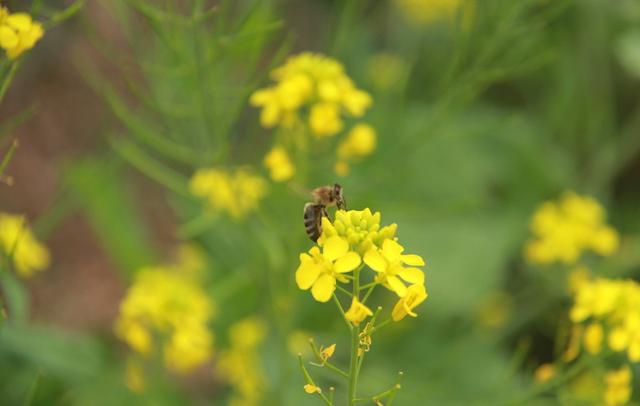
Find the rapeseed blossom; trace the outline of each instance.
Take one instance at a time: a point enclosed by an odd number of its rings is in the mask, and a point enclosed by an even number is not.
[[[569,315],[572,322],[576,323],[574,330],[571,354],[575,356],[578,352],[575,348],[579,347],[579,340],[582,339],[586,350],[591,353],[599,353],[605,342],[612,350],[620,352],[625,351],[629,360],[634,363],[640,361],[640,284],[631,280],[616,280],[601,278],[596,278],[582,283],[574,294],[574,302]]]
[[[338,61],[320,54],[306,52],[289,58],[284,65],[272,71],[271,76],[276,84],[253,93],[250,100],[251,104],[262,108],[260,120],[264,127],[271,128],[276,126],[291,127],[300,122],[307,122],[313,134],[319,137],[331,137],[341,131],[344,125],[342,116],[361,117],[373,101],[369,94],[357,88],[346,74],[342,65]]]
[[[370,125],[361,123],[355,126],[350,130],[345,139],[338,145],[337,154],[336,173],[342,176],[346,175],[349,170],[349,163],[360,160],[369,155],[375,150],[376,146],[377,138],[375,130]]]
[[[8,256],[12,259],[16,271],[19,276],[26,278],[30,277],[36,272],[44,270],[50,265],[50,255],[48,249],[40,242],[36,238],[28,227],[24,216],[5,213],[0,213],[0,252]]]
[[[257,210],[260,202],[267,193],[267,184],[263,178],[254,174],[248,168],[239,168],[234,171],[218,168],[203,168],[195,172],[189,183],[189,190],[195,196],[205,199],[208,209],[214,212],[224,212],[236,219],[243,219],[250,213]]]
[[[580,196],[572,192],[566,192],[558,202],[549,201],[542,204],[533,215],[530,226],[533,236],[525,248],[525,256],[528,261],[535,264],[547,264],[558,262],[568,265],[575,264],[585,252],[591,251],[603,256],[610,256],[618,249],[619,241],[618,233],[605,222],[605,211],[595,200],[588,197]]]
[[[619,369],[610,371],[606,374],[605,379],[606,387],[604,395],[604,401],[607,406],[615,406],[627,404],[631,398],[632,390],[631,382],[632,376],[631,369],[626,365]]]
[[[357,298],[353,297],[351,306],[345,314],[345,318],[349,321],[356,325],[360,323],[366,318],[373,315],[373,312],[367,306],[361,303]]]
[[[10,13],[6,7],[0,7],[0,47],[5,50],[7,56],[11,61],[17,58],[24,52],[32,48],[44,34],[44,30],[41,24],[33,20],[29,14],[25,13]]]
[[[262,320],[256,317],[251,317],[233,324],[229,330],[229,338],[230,348],[221,354],[218,364],[217,369],[228,383],[233,387],[233,393],[228,404],[234,406],[256,406],[262,404],[266,384],[264,374],[260,366],[260,348],[266,336],[266,325]]]
[[[126,342],[133,350],[146,357],[156,353],[160,353],[167,367],[177,372],[185,373],[210,359],[213,352],[213,335],[210,331],[208,325],[213,318],[214,306],[198,283],[186,273],[167,267],[158,266],[140,269],[120,306],[119,314],[115,324],[116,335]]]
[[[274,146],[264,158],[264,164],[269,170],[271,179],[277,182],[282,182],[291,179],[295,174],[295,167],[290,158],[285,148],[281,146]]]
[[[378,273],[375,280],[382,283],[385,287],[394,292],[401,298],[405,296],[409,291],[403,281],[416,285],[422,286],[424,282],[424,272],[414,266],[425,266],[424,260],[419,255],[403,255],[404,248],[394,240],[385,240],[383,244],[382,249],[372,248],[367,251],[364,257],[364,262],[372,269]],[[412,295],[418,295],[419,292],[413,292]],[[404,266],[409,264],[409,268]]]
[[[425,286],[421,284],[414,284],[406,289],[406,293],[402,296],[400,298],[392,311],[392,319],[395,321],[399,321],[408,315],[412,317],[417,317],[417,314],[412,310],[428,298]]]

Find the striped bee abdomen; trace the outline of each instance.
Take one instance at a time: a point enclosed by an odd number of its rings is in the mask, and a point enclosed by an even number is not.
[[[307,203],[304,207],[304,211],[303,213],[305,230],[310,239],[315,242],[317,241],[321,233],[321,225],[322,217],[327,215],[326,211],[325,206],[321,204]]]

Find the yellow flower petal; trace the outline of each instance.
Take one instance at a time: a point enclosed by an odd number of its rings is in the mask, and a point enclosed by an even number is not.
[[[306,290],[310,288],[318,278],[321,272],[321,267],[311,261],[306,261],[301,264],[298,268],[295,275],[296,282],[299,288],[303,290]]]
[[[329,301],[332,295],[335,290],[336,281],[334,277],[328,274],[324,274],[318,278],[311,289],[313,297],[320,302],[325,302]]]
[[[403,268],[397,273],[401,278],[407,282],[414,284],[424,284],[424,275],[423,271],[417,268]]]
[[[387,260],[387,261],[391,263],[399,261],[401,258],[401,254],[404,249],[400,244],[393,240],[385,240],[382,249],[382,253]]]
[[[322,389],[312,384],[307,384],[305,385],[304,386],[304,391],[309,394],[318,393],[320,393]]]
[[[340,258],[335,262],[334,267],[335,272],[342,273],[349,272],[353,270],[360,265],[361,259],[359,255],[354,252],[348,252],[347,254]]]
[[[402,255],[401,258],[403,263],[412,266],[424,266],[425,264],[423,258],[418,255],[410,254],[408,255]]]
[[[390,288],[400,297],[402,297],[406,295],[407,289],[403,282],[400,281],[400,279],[394,276],[389,276],[386,280]]]
[[[372,269],[377,272],[385,272],[388,266],[386,259],[382,256],[378,250],[373,248],[366,252],[364,258],[364,262]]]
[[[323,255],[326,259],[330,261],[334,261],[339,258],[344,256],[349,250],[349,245],[347,241],[337,236],[333,236],[328,239],[324,242],[323,251]]]

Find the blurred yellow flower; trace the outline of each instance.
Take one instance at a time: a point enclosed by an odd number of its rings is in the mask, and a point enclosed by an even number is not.
[[[325,241],[322,252],[315,246],[311,248],[308,254],[304,253],[300,255],[300,265],[297,270],[295,276],[298,287],[303,290],[308,290],[310,287],[314,299],[320,302],[326,302],[331,299],[332,295],[336,288],[336,281],[347,282],[347,278],[343,274],[353,271],[361,263],[361,259],[359,255],[353,251],[349,251],[349,245],[346,240],[337,236],[333,236]]]
[[[525,256],[528,261],[534,264],[547,264],[555,262],[560,262],[568,265],[576,263],[584,252],[591,251],[603,256],[610,256],[618,249],[619,241],[618,233],[605,223],[605,211],[594,199],[580,196],[572,192],[566,192],[558,202],[544,202],[533,215],[530,226],[534,237],[527,244],[525,250]]]
[[[590,323],[584,332],[584,338],[585,348],[592,353],[599,352],[601,344],[606,335],[608,346],[615,351],[626,351],[630,361],[635,362],[640,361],[640,284],[631,280],[616,280],[601,278],[597,278],[582,283],[579,288],[574,294],[574,302],[569,314],[571,319],[575,323]]]
[[[367,306],[361,303],[357,298],[353,297],[351,306],[345,314],[345,318],[349,321],[356,325],[360,324],[365,318],[373,315],[373,312]]]
[[[613,370],[608,372],[605,377],[606,387],[604,395],[604,400],[606,405],[609,406],[623,405],[628,403],[631,397],[632,391],[631,383],[632,375],[630,367],[626,365],[618,370]]]
[[[335,351],[336,345],[335,343],[325,348],[321,348],[320,351],[320,357],[322,361],[326,361],[332,357]]]
[[[334,236],[339,236],[347,240],[352,249],[362,256],[366,251],[375,246],[380,248],[385,240],[394,238],[397,228],[397,224],[392,224],[386,227],[380,228],[380,222],[381,216],[379,212],[373,213],[367,208],[363,210],[336,210],[334,222],[323,216],[322,223],[322,233],[317,243],[322,246],[325,240]]]
[[[378,273],[376,280],[382,283],[384,286],[393,291],[400,297],[404,297],[408,291],[406,286],[402,280],[415,285],[424,285],[424,272],[414,266],[425,266],[424,260],[419,255],[403,255],[404,248],[394,240],[387,239],[384,242],[381,250],[374,248],[369,249],[364,256],[364,262],[372,269]],[[415,288],[412,292],[414,295],[418,293]],[[403,266],[408,264],[410,267]]]
[[[44,30],[41,24],[34,21],[30,15],[25,13],[10,13],[5,7],[0,7],[0,47],[4,49],[8,58],[11,60],[18,58],[22,53],[34,47],[36,43],[44,34]]]
[[[382,91],[388,91],[404,80],[408,73],[409,68],[406,62],[398,56],[388,53],[378,53],[368,59],[366,67],[367,76],[375,88]]]
[[[556,374],[556,367],[552,364],[546,363],[541,365],[535,370],[534,375],[534,380],[538,383],[543,383],[548,381],[553,378]]]
[[[395,321],[399,321],[403,319],[408,315],[412,317],[417,317],[417,314],[412,310],[428,298],[428,294],[424,285],[420,284],[415,284],[408,287],[406,293],[406,294],[398,300],[392,311],[392,319]]]
[[[32,276],[35,272],[44,270],[50,265],[50,255],[48,249],[36,239],[26,224],[26,218],[21,215],[14,215],[0,212],[0,251],[12,258],[15,269],[18,275],[25,278]]]
[[[350,78],[345,74],[343,66],[335,60],[320,54],[306,52],[291,57],[280,67],[271,72],[271,77],[276,83],[272,86],[255,91],[250,99],[250,104],[262,108],[260,120],[262,125],[268,129],[277,126],[290,127],[301,118],[303,107],[309,107],[309,127],[315,136],[335,136],[343,127],[342,118],[343,114],[358,117],[363,115],[372,102],[370,95],[355,87]],[[301,120],[307,122],[306,117]]]
[[[459,10],[463,10],[464,16],[468,18],[473,9],[473,3],[469,0],[395,0],[395,4],[406,20],[417,25],[427,25],[442,20],[451,20],[455,17]]]
[[[229,330],[229,336],[230,348],[221,354],[217,368],[224,378],[233,388],[234,392],[229,404],[240,406],[260,406],[265,390],[265,377],[261,366],[259,349],[266,336],[266,325],[259,317],[250,317],[232,325]]]
[[[186,372],[208,360],[212,356],[213,336],[208,327],[214,312],[213,305],[200,286],[185,273],[180,273],[165,267],[142,268],[136,275],[134,282],[120,306],[120,311],[115,324],[116,335],[125,341],[133,349],[143,355],[149,355],[157,346],[162,348],[165,365],[169,368],[178,372]]]
[[[264,158],[264,164],[269,170],[271,179],[277,182],[282,182],[291,179],[295,173],[295,167],[291,161],[287,152],[282,146],[274,146]]]
[[[336,168],[337,175],[345,176],[348,172],[349,162],[357,161],[369,155],[375,150],[377,137],[374,129],[369,125],[361,123],[352,128],[347,135],[346,139],[339,144],[337,151],[338,162]]]
[[[257,210],[259,204],[266,194],[267,185],[264,179],[254,174],[246,168],[240,168],[232,172],[223,169],[211,168],[203,168],[195,172],[189,183],[189,190],[195,196],[206,199],[209,210],[227,212],[234,219],[244,218],[249,213]]]

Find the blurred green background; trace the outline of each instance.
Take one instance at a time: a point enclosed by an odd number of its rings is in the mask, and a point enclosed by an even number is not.
[[[534,368],[557,357],[556,331],[565,324],[570,303],[553,272],[532,268],[521,259],[530,217],[539,204],[568,190],[596,197],[607,209],[610,223],[622,234],[619,254],[592,264],[603,276],[640,276],[640,2],[633,0],[478,0],[474,2],[416,0],[210,1],[93,0],[85,3],[81,13],[49,31],[25,59],[0,108],[2,155],[14,138],[21,143],[6,171],[14,178],[14,186],[0,185],[0,211],[26,214],[35,233],[51,250],[52,263],[48,270],[24,282],[8,276],[1,282],[10,317],[0,328],[0,403],[8,405],[226,404],[233,387],[215,372],[216,360],[185,376],[167,372],[149,375],[142,394],[127,389],[124,376],[130,350],[112,332],[119,304],[140,267],[171,262],[180,243],[189,242],[206,254],[205,289],[216,304],[216,351],[229,347],[228,326],[253,315],[265,321],[268,330],[255,368],[264,372],[265,392],[258,405],[315,405],[321,402],[302,392],[303,379],[297,368],[295,336],[313,335],[321,343],[337,342],[336,362],[347,362],[347,335],[333,306],[315,302],[293,282],[299,254],[312,245],[304,233],[301,211],[308,198],[287,185],[271,182],[258,211],[242,221],[202,215],[201,204],[187,193],[187,180],[197,168],[214,165],[250,165],[267,179],[261,160],[271,146],[274,132],[259,127],[258,111],[247,102],[251,92],[268,84],[268,71],[302,50],[323,53],[341,61],[357,86],[369,92],[375,101],[365,118],[378,132],[378,148],[341,179],[331,171],[326,149],[309,162],[308,176],[297,185],[304,190],[338,181],[343,185],[350,208],[381,211],[383,224],[399,223],[399,235],[407,249],[425,257],[429,298],[418,310],[420,315],[379,333],[364,366],[360,391],[368,394],[392,385],[399,370],[405,377],[396,405],[537,404],[587,404],[542,391],[531,395]],[[316,371],[319,380],[343,389],[330,374]],[[8,8],[29,10],[23,2],[12,1]],[[48,5],[61,8],[71,3],[59,1]],[[378,300],[394,303],[382,293]]]

